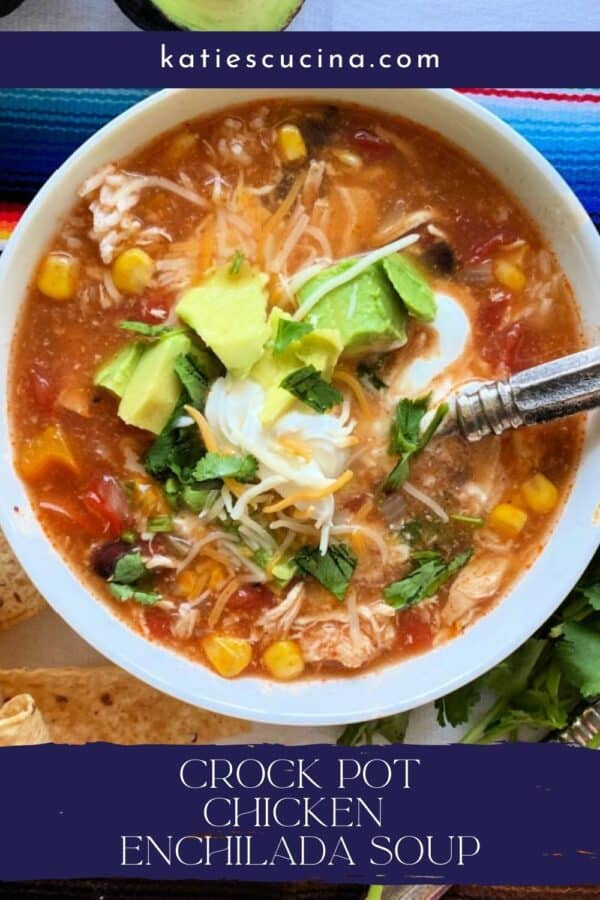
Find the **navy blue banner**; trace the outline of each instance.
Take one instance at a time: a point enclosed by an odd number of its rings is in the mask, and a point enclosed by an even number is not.
[[[354,748],[327,746],[287,747],[272,745],[234,747],[122,747],[101,744],[82,747],[43,746],[0,750],[0,880],[121,876],[160,879],[241,879],[259,881],[318,879],[334,882],[403,883],[560,884],[600,883],[600,854],[598,757],[595,752],[558,745],[512,744],[489,747],[433,747],[397,746]]]
[[[527,87],[565,83],[577,88],[596,83],[598,39],[594,32],[509,32],[387,33],[383,32],[196,33],[171,32],[109,33],[40,33],[8,32],[0,33],[0,86],[7,87],[184,87],[188,86],[247,87],[420,87],[476,84]]]

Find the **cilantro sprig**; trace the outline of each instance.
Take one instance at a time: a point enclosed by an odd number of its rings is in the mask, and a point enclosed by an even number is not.
[[[470,549],[453,557],[450,561],[446,561],[437,551],[425,551],[413,554],[412,558],[415,564],[411,572],[405,577],[390,584],[383,590],[383,595],[387,603],[395,609],[399,610],[411,607],[434,595],[440,587],[462,569],[472,556],[473,550]]]
[[[441,726],[460,726],[468,723],[469,727],[461,742],[468,744],[485,744],[518,736],[526,729],[535,729],[540,736],[566,728],[583,702],[600,695],[600,553],[599,551],[576,587],[558,610],[538,633],[502,662],[483,676],[436,701],[438,721]],[[373,722],[349,724],[340,737],[337,743],[354,744],[371,742],[374,734],[380,734],[394,742],[402,740],[409,714],[403,713]],[[481,714],[475,715],[477,707],[487,701],[487,706]],[[599,743],[592,741],[589,746],[597,749]]]
[[[389,455],[399,457],[397,462],[383,483],[382,489],[387,492],[397,490],[408,480],[409,470],[409,464],[412,458],[422,452],[428,444],[448,411],[448,407],[445,403],[438,406],[425,431],[421,430],[422,421],[427,412],[431,398],[430,394],[421,398],[414,400],[404,398],[398,402],[390,428],[390,434],[388,448]]]
[[[463,743],[488,743],[513,736],[526,727],[545,732],[564,729],[581,702],[600,694],[600,552],[571,594],[543,629],[498,666],[474,682],[437,701],[438,721],[443,725],[460,725],[470,722],[470,727],[462,739]],[[494,701],[483,714],[473,721],[473,713],[477,703],[491,694]]]

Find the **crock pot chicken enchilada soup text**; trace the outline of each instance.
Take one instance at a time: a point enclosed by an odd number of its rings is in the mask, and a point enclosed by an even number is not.
[[[569,419],[468,445],[458,437],[436,435],[451,394],[469,381],[496,379],[581,347],[578,317],[568,284],[530,219],[489,174],[438,136],[410,122],[354,107],[277,101],[238,108],[183,124],[126,160],[105,166],[79,187],[79,199],[37,268],[15,339],[11,396],[16,465],[49,538],[90,587],[140,633],[204,663],[225,678],[254,673],[285,681],[313,674],[349,674],[428,649],[456,635],[494,604],[539,551],[567,493],[580,450],[581,422]]]

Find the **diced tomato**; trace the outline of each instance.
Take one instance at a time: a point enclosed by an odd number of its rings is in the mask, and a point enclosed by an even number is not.
[[[483,335],[482,355],[487,361],[500,369],[500,374],[505,377],[527,367],[529,363],[525,330],[522,322],[514,322],[510,326],[501,329],[495,328],[490,322],[487,332]]]
[[[104,529],[103,524],[97,516],[91,514],[85,509],[78,504],[63,500],[57,502],[43,499],[40,503],[40,507],[44,510],[66,520],[73,525],[75,525],[77,529],[90,536],[97,537],[104,533]]]
[[[463,266],[466,266],[479,263],[491,258],[495,251],[504,245],[513,243],[518,238],[518,234],[509,225],[500,227],[497,223],[484,219],[467,216],[459,216],[451,230],[451,242]]]
[[[523,355],[524,347],[524,328],[522,322],[515,322],[504,332],[504,343],[503,362],[509,372],[513,373],[527,366],[526,360]]]
[[[369,495],[365,492],[353,494],[343,500],[343,508],[349,512],[355,513],[363,506]]]
[[[511,299],[510,295],[506,292],[494,290],[488,298],[479,303],[477,310],[477,323],[483,334],[484,343],[486,337],[492,335],[501,325],[507,312]]]
[[[146,609],[145,614],[145,618],[148,629],[151,635],[157,639],[161,639],[171,634],[169,616],[160,610],[152,609]]]
[[[425,650],[431,645],[432,637],[432,629],[430,623],[423,618],[422,614],[415,610],[408,609],[399,615],[399,633],[401,642],[404,647],[411,652],[419,652]]]
[[[119,536],[126,528],[129,518],[130,512],[127,498],[117,479],[113,475],[103,474],[94,479],[82,495],[81,499],[86,508],[98,517],[104,525],[105,532],[111,536]]]
[[[378,159],[386,157],[390,153],[392,148],[389,143],[374,133],[364,129],[360,129],[353,134],[353,141],[359,151],[368,158]]]
[[[490,236],[485,238],[478,244],[472,246],[468,257],[465,262],[468,264],[474,264],[490,258],[494,253],[498,249],[502,246],[513,243],[516,239],[515,233],[507,230],[501,230]]]
[[[141,300],[139,312],[139,320],[151,324],[160,324],[165,322],[168,317],[171,306],[170,300],[163,295],[153,294]]]
[[[240,610],[260,609],[269,605],[274,601],[274,593],[268,588],[263,585],[244,585],[233,594],[228,602],[228,608]]]
[[[46,412],[52,408],[56,397],[56,388],[47,369],[41,364],[34,363],[31,368],[29,373],[29,377],[31,389],[35,403],[39,410]]]

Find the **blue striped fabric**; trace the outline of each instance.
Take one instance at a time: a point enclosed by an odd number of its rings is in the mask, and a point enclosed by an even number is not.
[[[102,125],[152,91],[139,89],[95,90],[5,89],[0,94],[0,199],[27,201],[61,162]],[[520,91],[493,91],[472,89],[471,96],[510,124],[540,150],[561,173],[578,195],[595,222],[600,223],[600,89]]]

